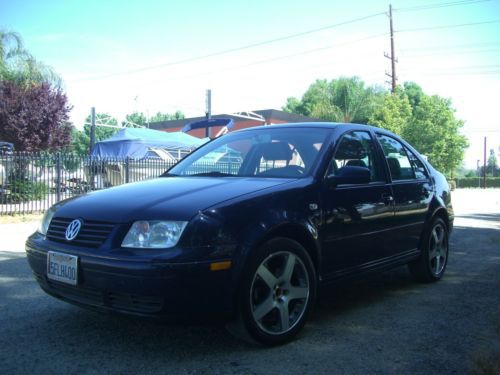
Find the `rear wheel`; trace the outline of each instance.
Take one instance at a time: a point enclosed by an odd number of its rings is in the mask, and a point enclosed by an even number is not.
[[[311,310],[316,296],[316,276],[313,264],[308,254],[300,244],[292,240],[284,238],[277,238],[268,242],[258,250],[256,255],[245,274],[240,292],[240,309],[239,324],[248,338],[262,344],[273,345],[285,343],[290,340],[302,329]],[[237,336],[245,338],[241,334]]]
[[[441,218],[435,218],[429,228],[424,235],[422,243],[422,250],[420,258],[409,264],[409,268],[412,274],[420,281],[429,282],[436,281],[442,278],[446,268],[448,259],[448,233],[447,226]]]

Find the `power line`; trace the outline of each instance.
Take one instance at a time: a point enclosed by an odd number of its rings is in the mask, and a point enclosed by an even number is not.
[[[429,56],[452,55],[456,55],[469,54],[473,53],[475,55],[483,53],[500,52],[500,47],[495,47],[497,48],[482,49],[476,50],[465,50],[459,51],[461,50],[449,51],[438,51],[425,53],[405,53],[405,51],[401,52],[401,54],[405,57],[422,57]]]
[[[144,71],[157,69],[163,67],[172,66],[190,62],[196,61],[240,51],[287,40],[315,33],[355,23],[359,22],[379,16],[385,15],[385,12],[380,12],[338,23],[329,25],[323,27],[289,35],[255,43],[207,54],[188,58],[172,62],[148,66],[131,70],[113,73],[97,77],[91,77],[77,81],[88,80],[97,80],[117,76],[142,72]]]
[[[191,79],[197,77],[215,74],[222,72],[226,73],[230,71],[246,68],[253,66],[269,63],[281,60],[305,55],[324,51],[333,48],[345,45],[350,45],[364,41],[388,36],[388,33],[382,33],[344,42],[322,47],[306,50],[291,54],[278,56],[267,59],[254,61],[246,64],[227,67],[222,67],[218,69],[186,75],[180,77],[178,76],[165,79],[161,82],[176,80],[175,81]],[[362,56],[374,56],[371,54],[365,54]],[[322,64],[326,66],[330,64]],[[156,78],[154,82],[158,81]]]
[[[478,48],[494,46],[500,46],[500,42],[485,42],[481,43],[472,43],[453,45],[437,45],[425,47],[404,48],[401,50],[405,52],[408,51],[417,51],[424,50],[422,51],[431,50],[451,50],[455,49],[474,48]]]
[[[409,29],[397,30],[396,32],[400,33],[407,32],[423,31],[434,30],[444,29],[451,28],[464,27],[478,25],[488,24],[499,23],[500,21],[500,20],[493,20],[489,21],[485,21],[469,23],[459,24],[448,25],[431,27],[426,27]]]
[[[400,12],[406,12],[419,11],[433,9],[448,7],[457,6],[468,5],[485,2],[492,1],[490,0],[463,0],[461,1],[457,1],[442,3],[438,3],[422,5],[409,7],[398,8],[394,8],[393,11]]]

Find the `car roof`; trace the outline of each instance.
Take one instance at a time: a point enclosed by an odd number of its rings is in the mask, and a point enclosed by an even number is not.
[[[238,130],[238,132],[247,131],[257,130],[262,129],[269,129],[270,127],[278,129],[295,128],[323,128],[339,130],[370,130],[388,134],[393,135],[399,138],[399,137],[391,132],[381,128],[369,125],[350,123],[319,122],[300,122],[298,123],[287,123],[267,125],[260,126]]]

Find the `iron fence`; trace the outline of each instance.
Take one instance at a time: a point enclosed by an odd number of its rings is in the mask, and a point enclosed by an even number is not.
[[[17,153],[0,153],[0,215],[33,213],[42,212],[61,200],[92,191],[128,183],[156,177],[176,163],[172,160],[164,160],[160,158],[152,158],[140,160],[112,158],[100,158],[61,153],[52,154],[42,153]]]

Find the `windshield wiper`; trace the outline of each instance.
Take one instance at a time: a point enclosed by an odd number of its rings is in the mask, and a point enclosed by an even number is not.
[[[199,176],[216,177],[222,177],[235,176],[234,174],[221,172],[217,171],[213,171],[209,172],[205,172],[197,173],[189,175],[190,176]]]

